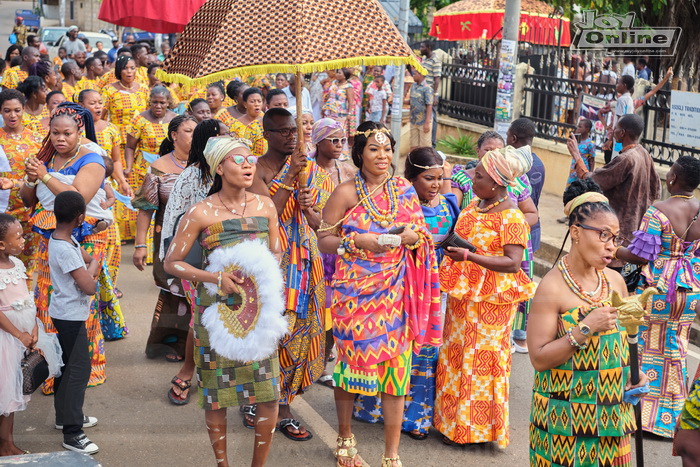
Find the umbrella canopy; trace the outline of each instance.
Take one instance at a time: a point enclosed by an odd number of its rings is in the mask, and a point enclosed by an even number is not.
[[[304,73],[362,65],[409,64],[425,71],[377,0],[209,0],[195,14],[176,43],[157,76],[164,81],[198,85],[223,79],[273,72]]]
[[[136,28],[155,33],[172,34],[181,32],[197,10],[203,5],[206,0],[103,0],[98,16],[100,20],[117,25]]]
[[[442,40],[468,40],[502,38],[502,31],[506,0],[462,0],[441,9],[434,14],[430,35]],[[569,19],[556,16],[555,10],[551,5],[539,0],[522,0],[521,7],[519,33],[519,41],[529,42],[534,44],[570,46],[571,41]],[[561,42],[558,41],[561,33]]]

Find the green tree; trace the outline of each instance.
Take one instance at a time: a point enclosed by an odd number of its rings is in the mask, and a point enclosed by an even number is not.
[[[572,17],[571,12],[589,9],[595,9],[602,13],[614,13],[624,15],[631,11],[635,13],[635,26],[640,27],[646,26],[653,27],[681,27],[681,34],[674,56],[666,57],[661,57],[662,66],[673,66],[676,71],[682,66],[687,72],[692,65],[698,70],[700,54],[700,0],[641,0],[637,1],[623,0],[593,0],[585,1],[563,0],[552,0],[553,5],[564,9],[568,17]],[[572,35],[576,32],[572,25]]]

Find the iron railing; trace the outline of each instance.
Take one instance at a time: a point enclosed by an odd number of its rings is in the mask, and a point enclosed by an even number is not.
[[[464,64],[455,63],[451,64],[443,64],[441,94],[438,105],[438,113],[458,119],[488,126],[494,126],[498,70],[493,68],[485,68]]]
[[[522,115],[529,118],[535,122],[538,137],[564,142],[569,135],[575,128],[581,101],[583,94],[613,97],[615,83],[603,83],[532,74],[525,74],[525,81]]]

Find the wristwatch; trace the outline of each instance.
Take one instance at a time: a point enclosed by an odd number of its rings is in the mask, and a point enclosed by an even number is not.
[[[591,333],[591,330],[589,326],[582,322],[581,321],[578,325],[579,331],[586,337],[590,337]]]

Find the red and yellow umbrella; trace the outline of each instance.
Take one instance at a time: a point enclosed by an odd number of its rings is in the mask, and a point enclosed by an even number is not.
[[[434,15],[430,35],[442,40],[455,40],[501,39],[505,12],[505,0],[463,0],[438,10]],[[520,17],[519,34],[519,41],[542,45],[560,45],[564,47],[571,45],[570,22],[568,18],[560,18],[556,16],[554,8],[545,2],[538,0],[522,0]],[[561,42],[558,40],[561,33]]]

